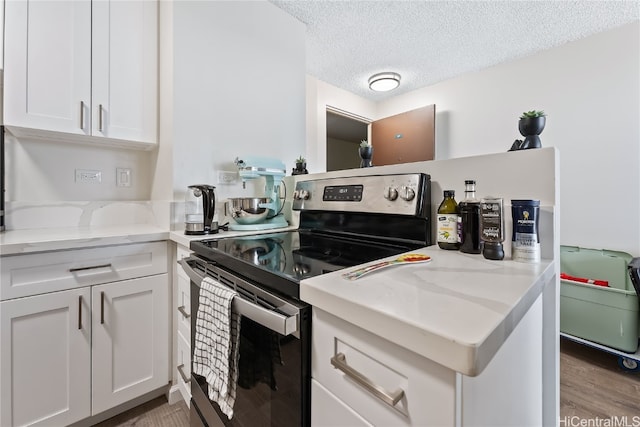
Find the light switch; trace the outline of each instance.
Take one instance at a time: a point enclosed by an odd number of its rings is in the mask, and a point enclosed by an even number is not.
[[[130,187],[131,185],[131,169],[129,168],[117,168],[116,171],[116,186],[121,187]]]

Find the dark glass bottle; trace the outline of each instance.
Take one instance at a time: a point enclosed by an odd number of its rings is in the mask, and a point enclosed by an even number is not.
[[[480,224],[480,202],[476,199],[475,188],[476,184],[474,180],[465,180],[465,198],[458,204],[459,220],[460,251],[465,253],[476,254],[481,253]]]
[[[437,241],[438,245],[441,249],[454,250],[458,250],[459,246],[459,242],[457,230],[458,226],[458,205],[455,199],[455,192],[452,190],[444,190],[444,198],[439,207],[437,213]]]

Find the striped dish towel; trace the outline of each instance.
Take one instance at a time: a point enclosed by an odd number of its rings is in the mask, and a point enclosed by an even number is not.
[[[193,372],[206,378],[208,386],[208,398],[217,403],[224,414],[231,420],[233,414],[233,407],[235,402],[238,373],[238,350],[240,326],[240,316],[233,312],[231,307],[233,299],[236,295],[235,291],[215,281],[206,276],[201,283],[199,301],[199,307],[197,312],[194,349]]]

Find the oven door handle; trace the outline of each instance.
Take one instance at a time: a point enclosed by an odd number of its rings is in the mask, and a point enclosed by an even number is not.
[[[296,313],[288,316],[276,312],[260,306],[252,302],[242,298],[239,294],[235,296],[232,302],[232,309],[238,314],[248,318],[269,329],[282,335],[288,335],[297,333],[299,329],[299,310],[295,309]],[[195,271],[188,263],[188,259],[183,259],[178,262],[191,280],[199,286],[204,278]]]

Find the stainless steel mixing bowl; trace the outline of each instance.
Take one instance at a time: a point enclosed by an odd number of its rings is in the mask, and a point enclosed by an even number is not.
[[[234,220],[239,224],[253,224],[260,223],[266,219],[270,211],[266,208],[260,207],[259,204],[270,203],[272,199],[268,198],[229,198],[226,203],[227,213],[231,215]]]

